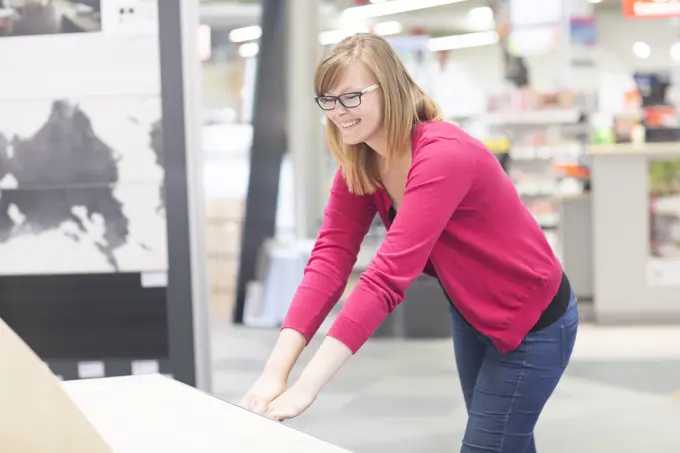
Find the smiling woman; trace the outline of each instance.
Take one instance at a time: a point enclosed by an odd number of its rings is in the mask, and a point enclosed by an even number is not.
[[[490,150],[455,125],[439,120],[438,105],[414,82],[392,47],[382,38],[372,34],[360,34],[347,38],[327,51],[317,68],[315,79],[316,101],[327,117],[327,134],[332,153],[339,164],[318,236],[302,281],[292,301],[276,345],[262,375],[242,400],[242,406],[278,421],[299,416],[313,403],[321,390],[404,299],[407,288],[423,272],[438,279],[450,303],[456,364],[469,416],[461,452],[468,453],[483,451],[502,453],[536,453],[533,427],[569,363],[578,328],[578,311],[573,290],[543,232],[519,196],[512,181]],[[388,230],[378,252],[350,294],[316,354],[293,385],[286,389],[288,376],[298,358],[342,294],[364,238],[377,212]]]
[[[336,161],[342,166],[347,183],[351,191],[359,195],[371,193],[377,188],[379,175],[378,159],[381,155],[387,162],[410,151],[410,128],[413,124],[437,119],[441,116],[438,106],[413,80],[387,41],[383,39],[361,39],[370,35],[358,34],[343,41],[329,50],[319,65],[315,75],[315,89],[319,106],[328,113],[327,134],[331,153]],[[367,152],[370,148],[377,153]]]

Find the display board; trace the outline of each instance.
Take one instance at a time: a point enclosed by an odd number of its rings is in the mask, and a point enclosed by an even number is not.
[[[169,242],[165,174],[169,151],[164,145],[169,127],[184,130],[183,120],[169,125],[163,111],[184,107],[169,97],[160,69],[170,63],[182,83],[181,50],[175,47],[176,61],[161,61],[160,35],[170,29],[180,43],[180,23],[162,24],[158,0],[97,0],[83,1],[54,0],[46,1],[3,2],[0,14],[0,196],[0,316],[64,379],[130,374],[136,370],[172,373],[169,331],[170,314],[166,293],[169,264],[169,243],[189,243],[187,228]],[[170,170],[180,175],[187,173],[183,156]],[[185,141],[172,142],[172,153],[185,153]],[[179,196],[187,198],[186,177],[172,182],[184,186]],[[166,2],[161,7],[179,9],[179,2]]]
[[[162,157],[160,134],[161,106],[157,27],[157,13],[154,9],[130,13],[139,25],[124,33],[119,26],[128,18],[121,16],[120,0],[102,0],[85,4],[70,1],[30,2],[19,8],[7,8],[5,32],[0,41],[0,68],[4,81],[0,93],[0,255],[7,258],[0,265],[0,275],[72,274],[118,272],[166,271],[167,263]],[[142,2],[146,7],[155,6],[155,2]]]

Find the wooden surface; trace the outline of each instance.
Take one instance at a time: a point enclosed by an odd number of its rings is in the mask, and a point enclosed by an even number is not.
[[[64,382],[63,387],[80,408],[96,426],[115,453],[145,453],[152,452],[175,453],[223,453],[227,452],[250,453],[268,452],[283,453],[348,453],[347,451],[289,428],[285,424],[269,420],[161,375],[148,375]]]
[[[78,409],[63,390],[60,382],[33,352],[4,322],[0,320],[0,398],[0,453],[113,453],[109,447],[88,420]]]

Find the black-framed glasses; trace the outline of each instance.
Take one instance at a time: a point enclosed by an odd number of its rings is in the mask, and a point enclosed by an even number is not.
[[[380,84],[374,84],[360,91],[344,93],[337,96],[325,95],[316,97],[315,100],[321,109],[326,111],[333,110],[336,106],[336,102],[340,102],[342,106],[349,109],[358,107],[362,101],[362,96],[375,90],[380,87]]]

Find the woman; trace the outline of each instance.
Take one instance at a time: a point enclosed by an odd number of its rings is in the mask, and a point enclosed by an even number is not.
[[[441,121],[437,105],[414,82],[389,44],[377,35],[359,34],[346,39],[326,52],[315,74],[316,101],[327,116],[327,133],[332,153],[339,165],[316,244],[273,351],[262,374],[240,403],[246,408],[279,421],[298,416],[311,405],[323,387],[404,298],[408,286],[423,271],[439,280],[451,304],[456,361],[469,416],[462,452],[480,451],[518,453],[535,451],[533,432],[537,419],[568,364],[577,333],[578,317],[575,295],[540,227],[520,199],[512,183],[492,153],[456,126]],[[359,280],[320,347],[295,383],[286,390],[287,378],[297,358],[343,292],[361,244],[377,211],[389,230],[378,252]]]

